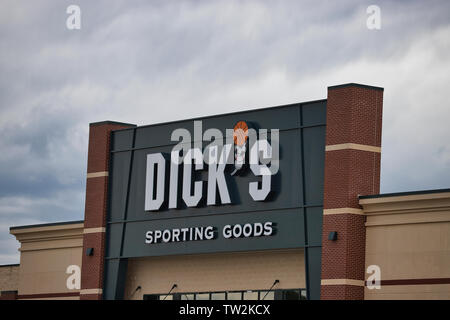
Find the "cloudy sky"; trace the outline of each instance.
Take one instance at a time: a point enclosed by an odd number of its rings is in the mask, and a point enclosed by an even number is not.
[[[242,110],[326,98],[327,86],[355,82],[385,87],[383,124],[381,192],[391,192],[443,188],[450,188],[450,109],[448,97],[450,78],[450,1],[299,1],[164,1],[0,0],[0,264],[19,263],[18,243],[9,232],[10,226],[83,219],[86,164],[89,122],[113,120],[141,125]],[[70,30],[66,28],[67,6],[75,4],[81,8],[81,30]],[[369,30],[366,25],[368,5],[377,4],[381,10],[381,30]]]

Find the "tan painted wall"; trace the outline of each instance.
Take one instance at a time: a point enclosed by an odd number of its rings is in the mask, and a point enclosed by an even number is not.
[[[130,259],[128,263],[127,277],[125,295],[125,299],[142,299],[144,294],[163,294],[168,292],[175,282],[178,286],[175,292],[199,292],[222,291],[268,289],[277,278],[280,282],[275,288],[305,288],[304,250],[290,250],[288,251],[275,251],[240,253],[208,254],[203,255],[173,256]],[[138,286],[143,288],[133,295]]]
[[[381,269],[381,280],[407,280],[450,278],[450,193],[430,194],[412,195],[401,197],[391,197],[360,200],[367,218],[366,225],[366,268],[370,265],[378,265]],[[380,290],[365,288],[365,299],[450,299],[450,284],[392,285],[382,285]]]
[[[21,243],[20,252],[20,266],[18,288],[18,295],[43,294],[55,294],[73,292],[79,292],[79,289],[67,289],[67,280],[70,275],[66,273],[68,266],[73,265],[78,265],[81,269],[83,237],[83,223],[79,224],[72,224],[52,226],[18,229],[10,230]],[[78,297],[64,297],[61,299],[73,299]]]
[[[450,284],[443,284],[439,285],[435,284],[433,285],[409,285],[405,286],[401,285],[391,286],[383,286],[379,291],[374,289],[373,290],[365,289],[365,300],[450,300]]]
[[[0,294],[1,292],[2,291],[17,291],[18,289],[19,275],[19,266],[17,265],[14,265],[10,266],[0,266]]]
[[[77,291],[80,290],[69,290],[66,285],[66,281],[69,276],[66,272],[68,266],[75,265],[81,267],[82,247],[77,247],[73,248],[55,249],[33,251],[26,251],[21,253],[21,265],[19,285],[19,295],[32,294],[55,293],[61,293]]]

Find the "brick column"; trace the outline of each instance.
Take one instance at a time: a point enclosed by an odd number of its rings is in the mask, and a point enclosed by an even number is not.
[[[383,88],[354,84],[328,87],[326,138],[323,227],[322,244],[321,299],[364,299],[365,259],[365,217],[358,203],[358,195],[379,194],[380,175],[381,141]],[[337,240],[329,240],[329,234],[333,231],[337,232]]]
[[[103,287],[103,280],[105,249],[105,235],[107,204],[110,149],[110,139],[112,130],[134,127],[134,125],[109,121],[90,124],[89,139],[87,172],[86,189],[85,212],[83,243],[83,251],[81,273],[81,284],[80,299],[85,299],[98,300],[102,299]],[[93,247],[91,255],[86,254]]]

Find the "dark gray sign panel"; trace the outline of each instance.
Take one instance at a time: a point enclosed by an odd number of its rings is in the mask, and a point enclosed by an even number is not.
[[[206,187],[204,187],[202,201],[195,207],[188,207],[180,198],[177,209],[168,209],[168,182],[165,186],[165,201],[158,211],[145,211],[145,196],[147,155],[158,153],[169,155],[177,142],[170,139],[174,130],[184,128],[194,136],[194,119],[114,131],[112,135],[108,220],[106,238],[106,265],[105,298],[116,298],[118,284],[108,278],[118,279],[119,265],[117,261],[134,257],[243,251],[308,247],[313,251],[315,268],[320,268],[320,260],[325,142],[326,100],[318,101],[202,118],[202,133],[211,128],[218,128],[226,137],[226,129],[231,129],[240,121],[244,121],[255,129],[267,129],[270,144],[270,129],[279,129],[279,170],[271,179],[271,192],[265,201],[254,201],[249,193],[249,184],[254,181],[261,183],[261,177],[255,176],[249,168],[245,168],[237,175],[231,176],[232,169],[228,166],[225,171],[227,185],[231,204],[206,205]],[[216,233],[214,239],[191,241],[160,241],[156,243],[146,243],[146,235],[148,231],[180,229],[212,226]],[[273,222],[274,230],[272,235],[231,238],[224,238],[223,228],[228,225]],[[206,184],[208,179],[208,172],[206,168],[194,174],[193,178]],[[169,174],[166,163],[166,179]],[[200,144],[206,146],[209,142]],[[180,231],[175,231],[177,237]],[[182,194],[179,186],[178,193]]]

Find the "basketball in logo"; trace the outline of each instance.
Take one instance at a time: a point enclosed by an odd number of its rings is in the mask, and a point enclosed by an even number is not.
[[[233,136],[234,140],[234,144],[238,146],[243,146],[246,142],[248,138],[248,126],[246,122],[244,121],[239,121],[235,126]]]
[[[238,171],[242,169],[243,165],[245,162],[246,148],[246,144],[248,137],[248,124],[244,121],[240,121],[235,125],[233,135],[235,147],[235,170],[230,175],[235,175]]]

